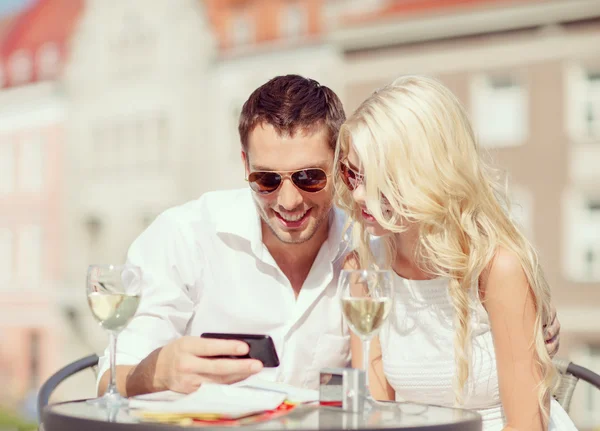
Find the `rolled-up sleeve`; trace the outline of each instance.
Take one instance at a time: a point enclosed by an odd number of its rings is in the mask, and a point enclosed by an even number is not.
[[[198,297],[201,281],[201,268],[203,258],[197,242],[194,233],[178,215],[177,209],[172,209],[160,215],[134,242],[128,251],[127,262],[141,268],[142,278],[141,301],[136,314],[129,324],[118,336],[116,360],[117,365],[136,365],[154,350],[183,335],[194,311],[195,302]],[[98,384],[100,378],[109,367],[109,348],[107,347],[99,361]]]

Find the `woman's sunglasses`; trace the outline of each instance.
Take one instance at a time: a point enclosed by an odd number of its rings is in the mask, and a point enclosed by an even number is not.
[[[259,194],[269,194],[275,192],[281,185],[284,179],[289,178],[297,188],[304,192],[313,193],[321,191],[326,187],[328,179],[328,175],[323,169],[317,168],[312,168],[293,171],[280,172],[270,171],[257,171],[250,173],[247,180],[252,190]]]
[[[359,173],[354,170],[344,162],[340,162],[340,171],[342,179],[351,192],[364,183],[364,174]]]

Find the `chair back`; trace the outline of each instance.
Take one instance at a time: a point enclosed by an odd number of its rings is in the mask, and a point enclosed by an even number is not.
[[[555,358],[553,362],[559,373],[560,382],[558,387],[553,394],[554,397],[568,414],[570,405],[570,404],[576,386],[580,378],[578,378],[568,372],[569,361]]]
[[[563,359],[555,358],[554,357],[553,362],[557,369],[560,375],[560,383],[553,396],[561,405],[568,414],[571,401],[577,383],[581,380],[595,387],[600,391],[600,375],[586,368]]]
[[[62,368],[52,375],[41,387],[38,395],[37,408],[38,421],[41,423],[42,419],[43,408],[48,405],[49,398],[52,393],[61,382],[72,375],[82,370],[96,366],[98,363],[99,357],[95,353],[71,363]]]

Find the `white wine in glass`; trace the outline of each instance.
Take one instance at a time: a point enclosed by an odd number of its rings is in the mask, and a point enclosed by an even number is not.
[[[88,296],[88,303],[94,317],[105,330],[110,331],[122,331],[135,314],[141,298],[140,294],[112,293],[91,292]]]
[[[88,269],[86,286],[88,303],[94,317],[103,329],[108,330],[110,342],[109,348],[110,352],[110,380],[105,394],[101,397],[90,401],[90,403],[101,405],[106,407],[127,406],[128,402],[126,398],[122,397],[119,393],[116,386],[116,346],[118,335],[127,325],[136,313],[141,297],[141,269],[132,265],[91,265]]]
[[[351,329],[355,333],[361,338],[365,338],[370,339],[376,334],[386,320],[391,308],[391,298],[373,298],[347,297],[342,299],[343,312]]]
[[[363,367],[365,374],[365,384],[366,400],[372,402],[374,401],[370,394],[368,377],[370,341],[376,336],[390,313],[393,301],[393,273],[388,270],[342,270],[338,281],[341,297],[341,305],[344,316],[351,330],[361,339],[363,347]]]

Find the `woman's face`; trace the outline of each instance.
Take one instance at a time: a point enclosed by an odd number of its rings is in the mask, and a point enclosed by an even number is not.
[[[391,233],[378,223],[374,216],[368,211],[366,201],[366,191],[364,183],[365,179],[361,171],[361,164],[357,154],[351,145],[349,151],[347,158],[344,162],[349,169],[348,173],[352,187],[352,197],[361,210],[362,219],[368,233],[374,236],[382,236]],[[383,214],[390,213],[393,210],[383,203],[382,208]]]

